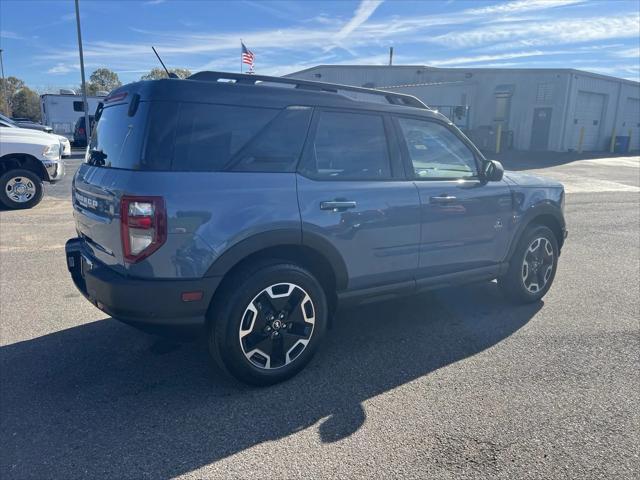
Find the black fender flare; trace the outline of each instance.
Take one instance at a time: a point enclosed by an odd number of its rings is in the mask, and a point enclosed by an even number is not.
[[[0,158],[0,164],[5,165],[13,165],[17,164],[19,168],[29,170],[38,175],[42,181],[50,181],[49,175],[42,162],[35,157],[29,154],[10,153]],[[0,171],[4,170],[4,166]]]
[[[348,281],[348,277],[346,265],[342,257],[335,247],[326,239],[315,233],[292,228],[290,229],[280,229],[258,233],[250,236],[234,244],[222,252],[206,272],[204,277],[221,277],[225,275],[235,266],[250,255],[272,247],[284,247],[289,246],[310,248],[326,259],[332,269],[335,276],[337,290],[342,290],[346,288]]]
[[[542,202],[544,203],[539,203],[527,209],[517,222],[517,227],[512,239],[506,259],[508,262],[514,253],[526,228],[537,218],[543,216],[551,216],[557,221],[563,233],[566,227],[566,226],[564,217],[559,207],[552,203],[548,202]],[[564,239],[562,236],[558,238],[559,248],[563,243]]]

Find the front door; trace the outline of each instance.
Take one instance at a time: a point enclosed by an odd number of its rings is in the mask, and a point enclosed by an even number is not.
[[[346,265],[349,290],[398,283],[412,283],[418,265],[420,224],[419,194],[412,182],[406,180],[395,140],[387,134],[392,128],[390,121],[380,114],[333,110],[322,110],[315,113],[298,176],[298,196],[303,228],[303,243],[308,236],[320,237],[339,253]]]
[[[551,121],[552,108],[545,107],[543,108],[535,108],[534,113],[531,136],[531,150],[542,151],[548,150],[548,145]]]
[[[487,182],[482,179],[479,170],[479,159],[459,133],[450,126],[436,121],[406,117],[396,117],[397,129],[402,142],[401,146],[407,167],[418,189],[421,203],[421,244],[418,277],[430,277],[482,268],[496,266],[505,258],[508,247],[512,208],[511,191],[505,181]]]

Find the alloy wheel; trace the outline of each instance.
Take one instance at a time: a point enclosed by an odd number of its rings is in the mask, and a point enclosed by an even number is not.
[[[252,365],[261,369],[271,370],[283,367],[289,364],[305,350],[313,334],[315,321],[315,308],[313,302],[307,292],[301,286],[291,283],[278,283],[264,289],[256,295],[246,308],[243,314],[239,330],[239,339],[242,352]]]
[[[552,244],[546,237],[538,237],[531,242],[525,254],[521,270],[522,278],[525,288],[531,293],[536,293],[544,289],[549,280],[553,271],[554,261],[554,253]]]

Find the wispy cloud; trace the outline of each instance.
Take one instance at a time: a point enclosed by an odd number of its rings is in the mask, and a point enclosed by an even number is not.
[[[586,0],[518,0],[505,3],[486,6],[486,7],[475,8],[466,10],[466,13],[477,15],[510,14],[526,12],[560,7],[584,3]]]
[[[466,31],[462,34],[458,32],[449,32],[426,40],[444,45],[464,48],[508,42],[512,47],[535,46],[562,44],[579,43],[619,38],[636,38],[640,27],[640,15],[626,15],[591,18],[576,18],[487,26]]]
[[[166,0],[148,0],[144,2],[143,1],[143,5],[156,5],[161,4],[166,2]]]
[[[639,63],[640,61],[640,46],[636,47],[625,49],[615,51],[613,54],[614,55],[618,57],[625,58],[635,58]]]
[[[434,60],[426,63],[430,65],[440,67],[445,67],[492,62],[503,60],[509,60],[533,57],[559,55],[574,53],[568,50],[551,51],[537,50],[529,50],[527,51],[511,52],[507,53],[490,55],[481,55],[449,58],[444,60]]]
[[[85,58],[88,64],[96,64],[127,73],[155,66],[155,60],[149,45],[155,45],[164,59],[174,66],[188,67],[195,71],[203,69],[237,69],[239,37],[256,53],[260,73],[283,74],[320,63],[385,64],[387,46],[394,43],[398,55],[410,49],[412,55],[396,56],[397,62],[424,63],[435,66],[464,66],[514,63],[521,65],[529,59],[584,52],[594,48],[607,48],[608,58],[637,58],[638,50],[629,48],[628,38],[637,38],[640,25],[640,16],[634,12],[587,16],[585,8],[580,10],[582,17],[577,17],[573,7],[584,4],[584,0],[520,0],[479,7],[424,15],[425,9],[416,9],[417,14],[381,17],[375,14],[382,0],[362,0],[349,19],[318,12],[312,18],[305,12],[282,28],[255,30],[248,29],[196,31],[192,28],[173,31],[131,28],[141,40],[134,42],[124,40],[112,41],[107,37],[94,36],[94,41],[85,41]],[[60,74],[75,68],[66,62],[77,55],[75,45],[68,44],[66,48],[41,52],[35,59],[50,67],[49,73]],[[572,9],[570,14],[557,14],[566,8]],[[335,46],[352,52],[351,58]],[[437,51],[427,62],[428,54]],[[438,44],[436,50],[427,43]]]
[[[10,39],[20,40],[24,39],[24,37],[16,32],[4,30],[0,30],[0,36],[1,38]]]
[[[347,22],[335,36],[335,40],[340,41],[345,39],[362,24],[368,20],[378,7],[382,4],[382,0],[362,0],[355,12],[354,16]]]
[[[49,74],[56,75],[60,75],[68,73],[75,70],[79,70],[80,68],[78,64],[57,63],[56,65],[48,69],[47,72]]]
[[[75,17],[75,12],[70,12],[72,13],[68,13],[61,16],[60,19],[61,22],[67,22],[75,20],[76,16]],[[87,16],[85,15],[83,15],[83,18]]]

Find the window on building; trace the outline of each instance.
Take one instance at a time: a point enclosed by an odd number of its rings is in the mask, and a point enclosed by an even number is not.
[[[509,117],[511,100],[511,97],[501,96],[496,97],[496,111],[495,115],[494,120],[499,121],[507,122]]]

